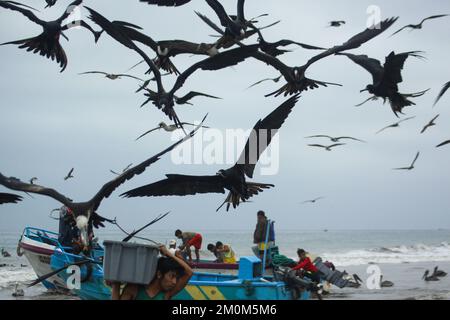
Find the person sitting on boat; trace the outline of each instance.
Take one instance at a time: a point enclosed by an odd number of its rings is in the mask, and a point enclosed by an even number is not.
[[[312,263],[310,258],[306,256],[306,251],[303,249],[298,249],[297,252],[299,258],[299,262],[296,266],[291,269],[299,272],[303,271],[307,277],[315,282],[319,283],[321,282],[320,273],[320,272],[316,266]]]
[[[219,253],[217,250],[216,245],[215,245],[211,243],[207,246],[208,251],[209,251],[215,255],[216,259],[214,262],[219,263],[223,263],[224,261],[224,257],[223,253]]]
[[[223,255],[223,263],[227,263],[232,264],[236,263],[236,259],[235,254],[233,250],[230,245],[225,244],[225,246],[222,242],[218,241],[215,246],[217,253]]]
[[[202,243],[202,238],[201,234],[193,232],[183,232],[179,229],[175,231],[175,235],[178,239],[182,239],[183,244],[179,247],[180,249],[181,250],[186,252],[188,256],[190,264],[192,262],[191,246],[195,247],[196,262],[198,263],[200,260],[200,251]]]
[[[121,293],[120,288],[121,284],[117,282],[107,283],[112,286],[112,300],[169,300],[174,296],[184,289],[193,274],[193,270],[190,267],[180,256],[179,252],[175,255],[171,254],[167,248],[163,245],[159,247],[159,249],[162,256],[158,260],[155,276],[148,285],[126,284]]]

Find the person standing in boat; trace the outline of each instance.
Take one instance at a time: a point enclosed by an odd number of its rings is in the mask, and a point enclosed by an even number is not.
[[[59,231],[58,242],[64,247],[72,247],[77,240],[78,236],[78,228],[76,227],[76,223],[72,212],[70,208],[64,206],[59,209],[60,214],[59,217]]]
[[[261,210],[257,212],[257,222],[254,233],[253,238],[253,243],[257,246],[255,249],[258,253],[261,260],[262,260],[264,255],[264,251],[266,247],[266,243],[267,227],[270,225],[264,211]],[[273,246],[274,236],[273,230],[269,234],[267,245],[267,249]]]
[[[200,251],[202,243],[202,237],[200,233],[190,232],[183,232],[179,229],[175,231],[175,236],[179,239],[181,239],[183,243],[179,248],[187,253],[189,260],[190,263],[192,263],[192,259],[191,246],[193,246],[195,250],[196,260],[197,263],[201,262],[200,261]]]
[[[117,282],[108,283],[112,288],[112,300],[169,300],[174,296],[184,289],[193,274],[193,271],[187,263],[180,257],[178,251],[176,255],[171,254],[167,248],[163,245],[159,247],[162,256],[158,259],[158,261],[155,275],[151,282],[147,285],[126,284],[121,293],[120,288],[121,284]]]

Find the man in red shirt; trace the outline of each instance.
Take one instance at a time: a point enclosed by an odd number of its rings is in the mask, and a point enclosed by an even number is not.
[[[297,249],[297,253],[299,257],[299,262],[292,270],[298,271],[299,270],[303,270],[307,273],[306,276],[312,280],[318,283],[320,283],[320,273],[316,266],[311,262],[310,258],[306,256],[306,252],[302,249]]]

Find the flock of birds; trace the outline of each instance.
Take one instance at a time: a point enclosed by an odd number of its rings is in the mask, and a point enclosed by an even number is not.
[[[73,210],[79,229],[86,231],[89,224],[99,225],[106,220],[97,213],[101,202],[127,181],[140,174],[167,153],[194,136],[200,127],[208,127],[202,123],[197,126],[181,120],[176,113],[176,105],[190,104],[193,98],[200,97],[215,99],[221,98],[205,93],[190,90],[185,96],[178,96],[177,92],[189,83],[189,77],[199,71],[216,71],[235,66],[249,59],[254,59],[279,72],[280,76],[273,79],[264,79],[253,85],[257,85],[264,81],[286,82],[279,88],[265,96],[291,96],[267,116],[256,123],[253,129],[257,133],[280,129],[305,91],[341,84],[308,78],[306,72],[312,65],[332,56],[343,56],[372,74],[373,81],[363,91],[368,91],[372,96],[365,101],[380,99],[388,102],[395,115],[403,114],[403,108],[416,104],[412,100],[425,94],[428,90],[407,94],[400,93],[398,85],[403,81],[401,73],[408,57],[423,58],[422,52],[414,51],[399,53],[391,52],[383,63],[366,55],[357,55],[346,52],[360,47],[377,37],[395,24],[399,17],[388,18],[350,38],[346,42],[327,48],[307,44],[287,39],[270,42],[263,37],[263,30],[271,27],[280,21],[259,28],[257,18],[247,19],[245,12],[245,0],[237,0],[237,14],[229,14],[218,0],[205,0],[220,21],[220,25],[202,13],[196,12],[197,16],[208,26],[219,34],[217,41],[210,43],[195,43],[184,40],[156,40],[144,33],[142,28],[130,22],[109,19],[90,7],[84,6],[89,14],[87,18],[100,29],[96,30],[83,19],[74,22],[66,23],[75,9],[82,4],[83,0],[74,0],[56,21],[44,21],[35,16],[36,9],[27,5],[13,1],[0,1],[0,8],[22,14],[32,22],[41,26],[43,30],[41,34],[25,39],[3,43],[13,45],[57,62],[63,72],[68,64],[68,58],[60,42],[62,36],[68,40],[66,33],[75,26],[81,26],[93,35],[95,43],[107,35],[139,56],[147,66],[151,78],[137,77],[122,73],[116,74],[100,71],[88,71],[80,74],[99,74],[113,81],[125,77],[141,82],[137,92],[143,91],[146,99],[141,106],[151,103],[165,115],[173,124],[162,122],[156,127],[146,132],[137,139],[157,130],[173,131],[180,129],[186,133],[185,137],[162,151],[135,166],[131,164],[121,172],[111,171],[116,177],[106,183],[91,199],[84,202],[77,202],[51,188],[38,185],[35,178],[26,183],[14,177],[8,177],[0,173],[0,184],[9,189],[48,196]],[[260,148],[259,133],[256,141],[249,139],[236,164],[213,175],[198,176],[179,174],[167,174],[165,179],[122,193],[122,197],[141,197],[182,196],[209,193],[229,193],[217,211],[224,205],[236,207],[264,190],[274,187],[274,184],[250,182],[246,179],[253,178],[254,169],[261,155],[272,140],[271,133],[266,137],[265,146]],[[285,64],[279,57],[291,50],[284,49],[288,44],[319,52],[303,64],[292,66]],[[172,60],[178,56],[187,54],[206,57],[181,72]],[[317,135],[306,138],[326,138],[331,140],[332,145],[314,144],[309,145],[329,151],[343,144],[340,140],[365,141],[351,137],[333,137],[326,135]],[[140,0],[139,2],[161,6],[182,6],[191,0]],[[23,201],[22,196],[0,192],[0,204]],[[442,18],[448,15],[435,15],[427,18],[417,25],[408,25],[396,31],[394,35],[406,29],[420,29],[425,21]],[[163,76],[176,76],[175,84],[169,89],[163,83]],[[441,99],[450,86],[450,82],[445,84],[436,101]],[[329,27],[341,27],[346,21],[330,21]],[[258,42],[251,44],[242,43],[255,35]],[[46,8],[54,6],[58,0],[46,0]],[[256,155],[249,155],[253,143],[257,144]],[[379,131],[399,126],[404,119]],[[437,115],[421,132],[434,125]],[[419,152],[411,166],[397,169],[412,170]],[[73,167],[64,180],[73,178]],[[147,49],[157,56],[153,59],[149,57]],[[184,130],[187,126],[194,127],[189,134]],[[439,145],[450,144],[450,140]],[[146,50],[141,49],[139,45],[145,46]]]

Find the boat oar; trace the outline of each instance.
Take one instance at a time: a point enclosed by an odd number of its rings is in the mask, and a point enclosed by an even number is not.
[[[73,266],[81,266],[88,263],[92,263],[101,264],[100,262],[94,261],[90,259],[86,259],[81,261],[69,264],[63,267],[49,273],[38,278],[26,286],[28,287],[28,288],[33,286],[44,281],[49,278],[67,269],[68,267]]]
[[[140,232],[150,226],[159,221],[165,217],[170,213],[170,211],[166,213],[161,215],[160,215],[149,223],[137,230],[128,235],[128,236],[121,241],[126,242],[127,242],[133,238],[134,237]],[[157,243],[155,242],[151,240],[152,242]]]

